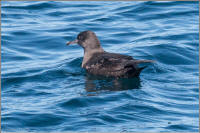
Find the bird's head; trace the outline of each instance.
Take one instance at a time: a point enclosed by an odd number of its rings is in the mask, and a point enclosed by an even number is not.
[[[71,41],[68,42],[67,45],[78,43],[79,45],[85,49],[94,49],[102,47],[100,46],[100,42],[97,37],[95,33],[91,31],[82,31],[84,32],[80,32],[75,40]]]

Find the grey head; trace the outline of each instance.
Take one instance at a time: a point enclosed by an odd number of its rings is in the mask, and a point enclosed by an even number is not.
[[[91,31],[87,30],[89,31],[84,31],[79,33],[76,39],[73,41],[68,42],[67,45],[68,45],[72,44],[77,43],[83,48],[85,48],[83,49],[87,51],[89,50],[102,49],[100,43],[100,42],[97,37],[95,33]]]
[[[84,57],[82,63],[82,67],[84,66],[95,53],[104,52],[103,48],[101,47],[100,42],[94,32],[90,31],[82,31],[84,32],[80,32],[75,40],[73,41],[68,42],[67,45],[74,44],[74,43],[78,43],[84,50]]]

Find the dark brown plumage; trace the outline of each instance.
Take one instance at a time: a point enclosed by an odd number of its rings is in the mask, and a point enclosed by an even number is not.
[[[132,77],[139,76],[140,72],[146,67],[138,67],[138,64],[142,63],[146,63],[153,62],[152,60],[136,60],[134,59],[130,56],[113,53],[105,52],[102,47],[101,48],[100,42],[97,38],[94,32],[90,31],[85,31],[80,33],[79,34],[76,40],[67,43],[67,45],[74,43],[78,43],[80,46],[84,48],[84,56],[82,64],[82,67],[86,69],[87,71],[88,72],[92,74],[97,75],[108,77],[123,78],[128,78]]]

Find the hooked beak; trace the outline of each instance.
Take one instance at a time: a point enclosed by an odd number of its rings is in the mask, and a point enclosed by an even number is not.
[[[78,43],[78,42],[77,38],[76,40],[70,41],[65,44],[68,45]]]

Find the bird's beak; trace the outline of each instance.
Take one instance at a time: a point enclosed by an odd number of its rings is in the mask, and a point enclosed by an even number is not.
[[[77,38],[76,40],[70,41],[65,44],[68,45],[78,43],[78,42]]]

